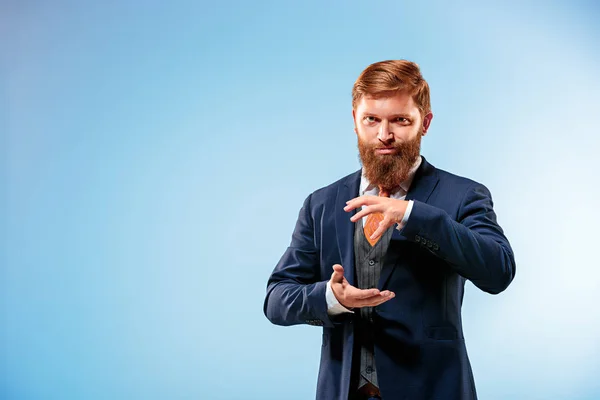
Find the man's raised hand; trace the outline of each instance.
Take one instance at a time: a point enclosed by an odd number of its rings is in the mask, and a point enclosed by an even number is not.
[[[363,208],[355,214],[350,219],[353,223],[368,215],[376,212],[383,214],[384,219],[380,222],[379,226],[369,239],[377,239],[391,226],[402,221],[408,205],[408,201],[376,196],[362,196],[349,200],[343,210],[348,212],[361,207]]]

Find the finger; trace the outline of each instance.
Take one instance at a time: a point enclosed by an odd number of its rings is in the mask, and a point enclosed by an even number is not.
[[[333,272],[331,276],[331,281],[337,283],[342,283],[344,278],[344,271],[343,267],[339,264],[335,264],[334,266],[333,264]]]
[[[388,291],[384,291],[376,295],[368,297],[361,299],[355,299],[348,295],[345,296],[344,304],[348,307],[359,308],[361,307],[376,306],[385,302],[389,300],[396,295],[392,292]]]
[[[386,291],[387,293],[383,292],[376,296],[358,301],[354,307],[372,307],[377,306],[390,300],[396,296],[393,292]]]
[[[369,239],[374,240],[378,238],[391,226],[393,222],[389,219],[388,218],[384,218],[379,224],[378,228],[373,233]]]
[[[378,212],[382,213],[385,211],[385,207],[381,204],[377,203],[379,204],[368,205],[370,206],[365,206],[359,211],[351,217],[351,222],[355,222],[366,215]]]
[[[365,207],[364,207],[358,212],[350,218],[352,222],[355,222],[359,220],[365,216],[374,212],[378,212],[375,206],[367,206]]]
[[[356,307],[375,307],[386,302],[387,301],[389,301],[395,297],[397,296],[393,293],[391,293],[386,296],[380,295],[369,299],[361,300],[359,305],[353,306]]]
[[[342,276],[344,273],[344,269],[342,265],[338,264],[334,264],[333,266],[333,270],[336,272],[340,273]]]
[[[380,290],[374,288],[372,289],[360,289],[350,285],[346,288],[346,292],[345,294],[347,299],[351,301],[357,301],[370,298],[371,297],[380,295]]]
[[[377,202],[378,196],[361,196],[347,201],[345,208],[344,206],[344,211],[350,211],[361,206],[369,205],[374,204]]]

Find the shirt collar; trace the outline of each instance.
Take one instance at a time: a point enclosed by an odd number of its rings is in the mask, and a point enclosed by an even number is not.
[[[414,178],[416,172],[422,162],[422,158],[420,155],[417,160],[410,170],[407,178],[405,181],[401,182],[398,189],[389,195],[393,195],[403,190],[403,195],[406,195]],[[359,193],[361,196],[366,194],[373,195],[378,195],[379,191],[379,188],[369,182],[364,173],[364,167],[361,172],[360,191]]]

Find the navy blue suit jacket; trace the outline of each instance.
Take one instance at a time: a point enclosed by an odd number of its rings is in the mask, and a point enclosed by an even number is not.
[[[415,202],[408,221],[401,231],[395,230],[392,238],[395,247],[403,255],[397,264],[384,266],[378,286],[380,290],[388,289],[396,293],[396,297],[374,308],[375,356],[379,385],[384,400],[453,399],[476,399],[476,391],[464,341],[461,319],[461,310],[465,281],[469,280],[480,289],[493,294],[500,293],[509,285],[515,274],[515,262],[511,247],[496,219],[490,194],[486,187],[476,182],[435,168],[423,158],[406,198]],[[328,316],[325,295],[326,285],[333,271],[332,266],[337,263],[343,265],[348,283],[355,285],[353,237],[354,231],[350,213],[343,211],[346,201],[358,196],[360,176],[359,171],[311,194],[305,201],[298,218],[291,242],[269,279],[264,307],[265,314],[272,323],[280,325],[308,324],[323,326],[322,348],[316,398],[322,400],[346,400],[349,396],[356,313],[332,317]]]

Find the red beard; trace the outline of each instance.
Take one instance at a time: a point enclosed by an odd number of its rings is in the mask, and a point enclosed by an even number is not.
[[[363,165],[363,172],[370,183],[390,192],[396,191],[400,184],[406,180],[411,169],[420,155],[421,132],[412,141],[392,144],[396,151],[394,154],[376,154],[375,150],[383,145],[380,143],[373,145],[367,144],[358,139],[358,145],[361,164]]]

